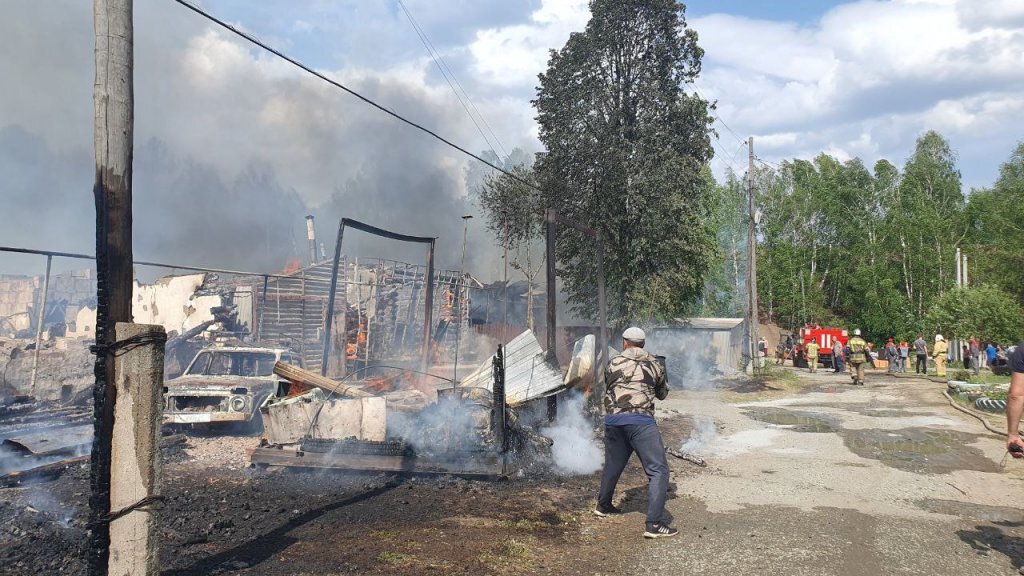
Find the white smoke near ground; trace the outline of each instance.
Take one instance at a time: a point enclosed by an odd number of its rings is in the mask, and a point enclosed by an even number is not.
[[[539,433],[553,441],[551,450],[556,472],[566,475],[584,475],[594,473],[603,466],[603,452],[595,436],[592,422],[585,414],[586,399],[580,394],[571,393],[559,407],[558,414],[553,426],[542,428]]]
[[[28,505],[35,510],[53,518],[56,523],[64,528],[69,527],[76,514],[76,508],[72,505],[66,505],[59,502],[50,494],[47,492],[47,488],[43,486],[35,486],[30,489],[26,500]]]
[[[700,455],[704,455],[709,445],[717,436],[717,432],[715,424],[712,418],[707,416],[694,416],[694,425],[688,438],[680,444],[680,451],[687,454]]]
[[[478,450],[482,448],[489,431],[490,411],[489,392],[481,389],[463,389],[463,398],[439,396],[438,402],[415,414],[407,414],[397,413],[389,414],[388,431],[389,437],[400,438],[410,445],[417,454],[439,457],[451,456],[456,457],[468,451]]]

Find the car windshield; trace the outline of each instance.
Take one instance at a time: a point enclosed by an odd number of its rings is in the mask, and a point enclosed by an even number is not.
[[[259,377],[272,376],[276,355],[271,352],[225,351],[204,351],[199,354],[188,370],[188,374],[197,375]]]

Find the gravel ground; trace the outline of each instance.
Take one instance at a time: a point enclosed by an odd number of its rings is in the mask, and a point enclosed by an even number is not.
[[[1014,461],[1001,469],[1002,444],[972,420],[947,406],[935,382],[870,375],[867,387],[851,388],[846,377],[820,373],[781,390],[728,383],[725,389],[700,392],[676,391],[662,407],[661,422],[666,445],[679,448],[697,424],[703,439],[688,446],[710,462],[706,469],[672,458],[673,489],[667,506],[681,532],[677,538],[652,542],[641,539],[647,480],[635,462],[625,472],[618,495],[626,515],[598,520],[589,514],[598,482],[597,474],[569,477],[541,474],[498,481],[253,469],[246,467],[245,450],[256,444],[255,438],[194,436],[165,454],[164,508],[161,513],[161,557],[165,576],[220,574],[270,575],[341,574],[568,574],[588,576],[622,574],[789,574],[866,576],[880,574],[1014,574],[1024,562],[1024,514],[1018,508],[1024,469]],[[87,468],[80,466],[45,484],[0,490],[0,574],[82,574]]]
[[[664,407],[713,418],[720,433],[703,448],[711,464],[701,482],[680,486],[680,498],[668,502],[682,534],[678,538],[650,543],[618,567],[640,574],[787,574],[867,576],[881,574],[1013,575],[1024,562],[1024,517],[1018,507],[1024,469],[1014,463],[999,467],[1004,448],[1001,438],[985,434],[979,423],[950,408],[941,394],[944,384],[870,374],[866,388],[850,387],[846,376],[800,374],[801,394],[751,393],[748,400],[733,404],[721,402],[721,392],[687,393],[670,398]]]

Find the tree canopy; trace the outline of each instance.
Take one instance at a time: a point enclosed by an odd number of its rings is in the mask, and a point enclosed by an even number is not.
[[[862,329],[868,337],[910,339],[921,331],[942,333],[959,339],[972,333],[1011,342],[1024,336],[1019,322],[1024,295],[1024,169],[1024,144],[1017,146],[1003,166],[994,187],[964,194],[954,152],[940,133],[924,132],[901,170],[887,160],[879,160],[870,170],[857,158],[844,161],[823,153],[812,160],[785,161],[777,168],[757,168],[757,201],[764,214],[758,230],[758,284],[762,318],[793,329],[811,321]],[[970,289],[956,290],[956,248],[968,257]],[[734,177],[727,174],[725,183],[715,188],[722,206],[734,200]],[[719,229],[719,252],[726,253],[735,246],[735,238],[725,242]],[[715,285],[714,299],[723,300],[723,285]],[[705,302],[714,301],[706,290]],[[743,294],[739,285],[732,295]]]
[[[544,151],[538,158],[536,177],[544,191],[542,204],[556,208],[563,216],[601,231],[605,240],[605,262],[610,322],[618,327],[632,321],[666,318],[685,313],[701,294],[714,249],[714,230],[710,224],[711,186],[704,169],[711,157],[709,103],[682,88],[699,74],[702,55],[696,32],[686,26],[683,5],[673,0],[594,0],[591,4],[592,17],[583,32],[573,34],[561,50],[551,52],[547,70],[541,74],[535,104]],[[567,298],[580,315],[593,318],[596,314],[596,243],[574,231],[561,229],[557,241],[557,258]]]

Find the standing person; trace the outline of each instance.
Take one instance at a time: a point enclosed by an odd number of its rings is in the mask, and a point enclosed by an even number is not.
[[[763,336],[759,338],[758,345],[758,354],[759,356],[757,364],[759,367],[764,365],[767,357],[768,345],[766,340]]]
[[[913,344],[915,350],[916,358],[915,373],[926,375],[928,365],[927,361],[928,357],[927,342],[923,339],[923,335],[919,334],[918,337]]]
[[[837,339],[833,345],[832,352],[834,368],[834,373],[841,373],[844,371],[843,356],[843,346]]]
[[[813,340],[806,345],[806,356],[810,373],[816,373],[820,346]]]
[[[885,355],[888,365],[887,373],[895,373],[898,363],[899,356],[897,347],[894,342],[893,338],[889,338],[884,349]]]
[[[654,417],[654,400],[664,400],[668,394],[667,380],[664,370],[655,357],[644,350],[645,334],[640,328],[630,327],[623,334],[623,352],[611,359],[605,375],[606,389],[604,398],[605,418],[605,461],[595,515],[601,517],[622,512],[611,503],[615,487],[631,455],[636,452],[649,480],[646,528],[643,534],[644,538],[661,538],[675,536],[679,531],[668,525],[664,508],[669,480],[669,469],[661,436]]]
[[[974,375],[976,376],[980,374],[980,357],[981,351],[979,343],[976,338],[972,336],[969,343],[971,360],[971,367]]]
[[[963,343],[961,346],[961,351],[963,367],[965,370],[970,369],[970,364],[971,360],[970,349],[968,343]]]
[[[1011,374],[1011,381],[1006,404],[1006,413],[1008,430],[1007,448],[1011,456],[1018,459],[1024,457],[1024,443],[1019,434],[1019,427],[1022,414],[1024,410],[1024,341],[1021,341],[1013,352],[1007,358]]]
[[[987,362],[987,365],[991,368],[994,364],[996,359],[997,353],[996,346],[990,340],[985,350]]]
[[[932,353],[932,356],[936,366],[937,376],[942,377],[946,377],[946,365],[948,358],[948,345],[941,334],[937,334],[935,337],[935,342]]]
[[[902,374],[907,372],[907,366],[909,355],[909,347],[907,341],[901,341],[899,348],[899,370]]]
[[[868,355],[867,344],[861,337],[861,333],[860,329],[854,329],[854,336],[850,338],[847,345],[850,351],[847,359],[850,365],[853,383],[855,385],[864,385],[864,373]]]

